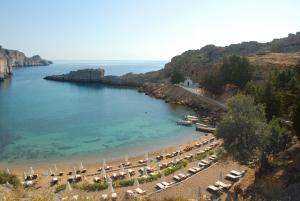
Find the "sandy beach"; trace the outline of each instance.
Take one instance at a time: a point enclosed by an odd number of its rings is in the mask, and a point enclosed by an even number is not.
[[[188,169],[192,167],[198,166],[198,160],[194,160],[185,167],[168,176],[165,176],[165,181],[171,184],[170,187],[162,191],[157,191],[155,185],[163,180],[160,179],[146,183],[140,184],[140,188],[146,191],[146,195],[154,199],[158,199],[162,197],[178,196],[190,198],[194,198],[199,197],[199,194],[206,195],[210,195],[206,190],[208,185],[213,184],[218,180],[224,181],[224,177],[229,171],[234,169],[239,171],[247,169],[233,162],[222,163],[220,162],[214,163],[209,167],[201,171],[178,184],[172,179],[175,174],[182,173],[190,176]],[[158,171],[158,164],[167,163],[175,159],[173,158],[166,158],[159,162],[155,159],[157,155],[163,155],[181,150],[182,152],[178,157],[183,158],[188,155],[194,155],[201,150],[206,150],[210,145],[210,143],[203,145],[199,148],[195,146],[196,143],[203,142],[213,138],[213,135],[209,134],[210,135],[203,135],[193,142],[174,147],[168,147],[162,150],[158,150],[154,152],[148,153],[148,158],[153,162],[141,164],[137,161],[145,159],[146,155],[141,154],[137,156],[129,157],[128,159],[133,165],[129,167],[125,167],[125,170],[129,168],[135,171],[135,175],[130,178],[140,177],[139,169],[142,167],[149,166],[155,169],[155,172]],[[53,195],[57,186],[57,185],[50,186],[50,181],[54,177],[49,175],[49,168],[45,167],[34,168],[34,173],[39,175],[35,185],[27,189],[29,192]],[[100,177],[101,173],[98,169],[103,166],[102,163],[97,162],[93,163],[83,164],[84,168],[88,172],[81,174],[83,181],[79,182],[79,184],[84,182],[90,184],[94,183],[93,179],[97,176]],[[108,189],[94,192],[88,192],[73,188],[72,191],[68,190],[63,191],[58,194],[61,197],[71,197],[76,195],[98,199],[103,194],[108,194],[112,193]],[[58,184],[66,184],[69,177],[68,172],[73,171],[74,173],[74,167],[70,166],[70,164],[60,164],[56,166],[58,167],[56,172],[53,166],[51,169],[55,175],[56,175],[60,172],[64,172],[64,176],[55,176],[59,179]],[[114,173],[119,173],[120,171],[119,164],[125,162],[125,158],[120,160],[107,160],[106,165],[112,166],[112,169],[106,172],[109,177]],[[130,186],[128,187],[115,188],[115,192],[117,193],[118,197],[123,199],[127,190],[134,190],[136,186]],[[24,169],[16,169],[12,171],[21,178],[23,177]],[[183,151],[188,146],[193,147],[193,149],[189,151]],[[79,164],[75,168],[76,170],[80,170]],[[216,148],[211,151],[214,153]]]

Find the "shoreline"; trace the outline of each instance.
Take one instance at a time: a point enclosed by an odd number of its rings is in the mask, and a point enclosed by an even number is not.
[[[78,156],[72,156],[60,157],[55,159],[53,158],[42,160],[34,161],[36,160],[24,160],[12,163],[6,162],[0,162],[0,169],[6,170],[8,168],[13,173],[17,173],[17,176],[21,171],[22,175],[24,171],[28,171],[31,166],[39,172],[43,172],[44,170],[53,169],[55,163],[59,169],[71,169],[74,167],[79,167],[81,162],[83,163],[85,167],[93,167],[97,165],[98,167],[102,166],[103,160],[106,160],[106,163],[115,165],[125,160],[127,156],[129,161],[142,159],[148,153],[149,158],[154,157],[154,159],[157,154],[166,152],[175,151],[179,147],[183,147],[195,142],[200,138],[205,137],[205,133],[200,132],[196,131],[189,131],[183,135],[178,137],[167,144],[163,143],[169,139],[163,139],[163,141],[158,143],[164,145],[152,148],[150,148],[152,143],[146,145],[144,144],[136,149],[132,149],[132,146],[127,147],[125,148],[115,149],[111,153],[108,149],[106,154],[96,153],[88,153]],[[123,154],[115,157],[116,153],[124,153],[125,150],[129,154]]]

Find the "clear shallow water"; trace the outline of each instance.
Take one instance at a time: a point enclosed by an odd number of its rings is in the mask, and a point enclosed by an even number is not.
[[[75,69],[104,67],[106,74],[119,75],[130,72],[140,73],[159,69],[163,67],[164,62],[110,61],[99,61],[95,62],[63,62],[44,67],[14,68],[14,77],[0,84],[0,163],[14,165],[14,164],[35,163],[46,161],[61,161],[74,158],[84,160],[92,156],[100,158],[122,158],[126,155],[135,155],[173,145],[196,138],[191,134],[192,128],[181,127],[176,125],[176,121],[184,115],[193,112],[186,108],[167,104],[163,101],[151,98],[132,89],[110,87],[99,84],[79,84],[49,81],[41,79],[47,75],[66,73]]]

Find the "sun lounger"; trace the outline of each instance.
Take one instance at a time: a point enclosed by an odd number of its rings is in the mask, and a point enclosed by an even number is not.
[[[197,173],[197,172],[194,168],[190,168],[187,170],[193,174]]]
[[[240,172],[235,170],[231,170],[233,171],[229,171],[231,172],[229,173],[237,176],[241,176],[239,177],[244,176],[242,175],[246,172],[244,171]]]
[[[102,194],[101,196],[101,200],[104,201],[108,200],[108,195],[106,194]]]
[[[131,176],[135,175],[135,171],[131,169],[128,169],[128,171]]]
[[[112,168],[112,166],[107,166],[106,165],[105,170],[111,170]]]
[[[168,182],[162,181],[164,182],[160,182],[166,187],[169,187],[170,184]]]
[[[146,191],[143,190],[139,188],[136,188],[135,190],[139,195],[143,195],[146,194]]]
[[[34,185],[34,182],[32,181],[26,181],[24,182],[23,183],[24,187],[30,187]]]
[[[198,172],[201,171],[201,168],[197,167],[194,167],[192,168]]]
[[[227,184],[220,181],[217,181],[215,184],[215,186],[221,187],[221,188],[226,190],[231,189],[229,188],[233,185],[231,184]]]
[[[94,177],[93,181],[97,183],[98,183],[102,180],[98,177]]]
[[[232,181],[238,181],[240,178],[240,176],[238,176],[231,174],[227,174],[225,178]]]
[[[186,179],[187,176],[185,174],[181,173],[179,173],[178,176],[182,179]]]
[[[118,199],[117,198],[117,193],[112,193],[111,195],[111,199],[114,200]]]
[[[163,184],[159,183],[157,183],[156,186],[156,188],[160,190],[165,188],[165,186]]]
[[[130,199],[134,197],[134,194],[132,190],[127,190],[125,194],[125,199],[129,200]]]
[[[220,193],[220,189],[217,187],[213,185],[209,185],[207,188],[208,191],[219,194]]]
[[[174,177],[173,175],[173,179],[178,182],[182,180],[181,179],[180,177],[175,175]]]
[[[204,160],[199,161],[205,164],[210,165],[212,163],[210,161]]]
[[[58,176],[63,176],[64,172],[59,172]]]
[[[50,184],[53,185],[57,184],[58,182],[58,178],[57,177],[53,177],[51,180]]]

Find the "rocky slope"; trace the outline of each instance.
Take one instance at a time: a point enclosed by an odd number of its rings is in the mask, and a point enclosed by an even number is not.
[[[16,50],[11,50],[5,49],[0,46],[0,80],[2,80],[9,76],[13,72],[12,68],[14,67],[33,66],[42,66],[52,64],[52,62],[41,58],[39,55],[37,55],[30,57],[26,57],[24,53]]]

